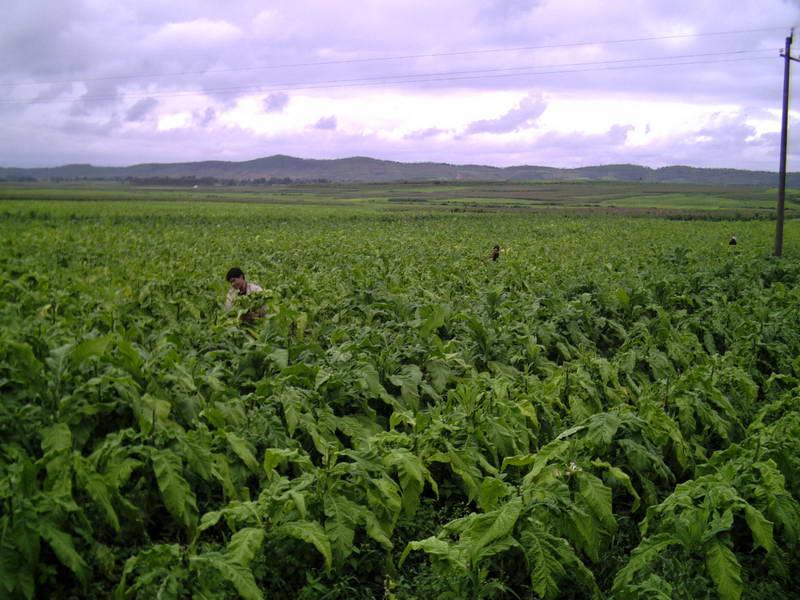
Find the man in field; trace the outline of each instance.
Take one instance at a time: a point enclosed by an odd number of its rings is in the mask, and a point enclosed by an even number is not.
[[[225,304],[225,309],[229,310],[233,308],[237,296],[244,296],[258,292],[263,292],[263,289],[257,283],[248,283],[242,270],[237,267],[233,267],[226,273],[226,280],[230,283],[231,287],[226,297]],[[243,317],[244,320],[251,321],[263,317],[266,309],[262,308],[248,311]]]

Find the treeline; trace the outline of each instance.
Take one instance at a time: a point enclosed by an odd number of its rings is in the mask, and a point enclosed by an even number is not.
[[[38,178],[26,176],[13,176],[11,177],[0,177],[0,183],[19,183],[42,182],[60,183],[71,182],[114,182],[138,186],[175,186],[179,187],[240,186],[284,185],[301,183],[308,184],[323,184],[330,183],[330,179],[322,178],[311,178],[305,179],[285,177],[255,178],[245,178],[241,179],[191,176],[181,177],[160,176],[142,177],[136,177],[132,176],[124,177],[96,178],[88,177],[56,177]]]
[[[193,187],[221,186],[284,185],[295,183],[329,183],[328,179],[294,179],[289,177],[251,178],[236,179],[232,178],[200,177],[189,176],[185,177],[151,176],[153,177],[132,177],[120,178],[124,183],[132,185],[151,186],[157,185]]]
[[[35,177],[22,176],[15,176],[13,177],[0,177],[0,183],[8,182],[9,183],[34,182],[38,181]]]

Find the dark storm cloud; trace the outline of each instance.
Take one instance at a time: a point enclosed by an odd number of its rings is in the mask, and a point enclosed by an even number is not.
[[[73,72],[81,63],[88,42],[72,28],[76,7],[66,2],[50,2],[46,0],[31,0],[27,2],[17,2],[3,3],[3,17],[0,21],[0,70],[3,74],[2,83],[26,83],[38,77],[60,77],[66,72]]]
[[[107,80],[88,81],[85,86],[86,91],[77,99],[72,103],[69,113],[72,116],[87,116],[98,111],[104,111],[117,105],[122,99],[116,82]]]
[[[320,118],[313,126],[314,129],[325,130],[335,130],[337,127],[337,118],[333,115],[326,117]]]
[[[498,118],[475,121],[467,126],[465,134],[484,133],[493,133],[497,134],[511,132],[533,126],[538,118],[543,114],[547,107],[547,103],[540,98],[532,97],[526,97],[517,106]]]
[[[268,95],[263,102],[264,110],[269,113],[278,113],[283,111],[289,104],[289,95],[283,92],[277,92]]]
[[[143,98],[137,102],[126,111],[125,116],[125,121],[130,122],[138,122],[142,121],[158,106],[159,102],[154,98]]]

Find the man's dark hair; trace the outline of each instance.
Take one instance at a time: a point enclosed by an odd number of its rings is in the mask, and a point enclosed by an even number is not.
[[[226,281],[230,281],[235,278],[244,277],[244,273],[241,269],[237,267],[233,267],[227,272],[226,277]]]

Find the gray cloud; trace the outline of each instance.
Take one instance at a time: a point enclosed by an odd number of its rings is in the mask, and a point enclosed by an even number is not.
[[[337,121],[336,116],[332,115],[331,116],[320,118],[313,126],[314,129],[325,130],[335,130],[337,127]]]
[[[216,110],[212,107],[207,107],[205,111],[201,112],[197,112],[193,113],[193,122],[195,126],[203,128],[207,126],[216,120]]]
[[[511,132],[532,126],[546,109],[547,103],[539,97],[530,96],[523,99],[517,106],[498,118],[476,121],[469,124],[466,129],[465,134],[486,133],[492,133],[497,134]]]
[[[110,119],[101,122],[77,118],[70,119],[63,124],[59,128],[61,132],[71,135],[92,136],[98,136],[105,137],[112,133],[120,127],[120,121],[117,115],[113,115]]]
[[[563,132],[551,131],[546,133],[535,142],[534,146],[537,150],[541,148],[560,148],[567,151],[571,151],[576,158],[575,164],[594,164],[583,161],[589,160],[589,156],[598,153],[607,156],[615,155],[624,144],[628,137],[628,133],[635,128],[631,125],[614,124],[607,131],[600,133]],[[608,163],[608,158],[603,160]]]
[[[264,110],[269,113],[281,113],[289,105],[289,96],[284,92],[277,92],[268,95],[263,101]]]
[[[138,101],[125,112],[125,121],[130,122],[141,122],[158,106],[159,102],[155,98],[149,97]]]
[[[116,82],[104,80],[98,81],[90,81],[85,84],[86,92],[73,102],[69,112],[70,116],[87,116],[97,111],[107,110],[114,107],[120,102],[122,98],[119,94],[118,85]]]
[[[71,91],[71,85],[67,84],[53,84],[39,89],[35,97],[31,100],[31,104],[43,103],[46,104],[52,101],[68,96]]]
[[[522,15],[532,12],[540,2],[532,0],[490,0],[480,9],[479,14],[482,19],[505,21],[518,18]]]
[[[422,140],[430,138],[435,137],[448,133],[448,130],[443,129],[434,127],[426,129],[415,131],[405,135],[403,139],[412,140]]]

